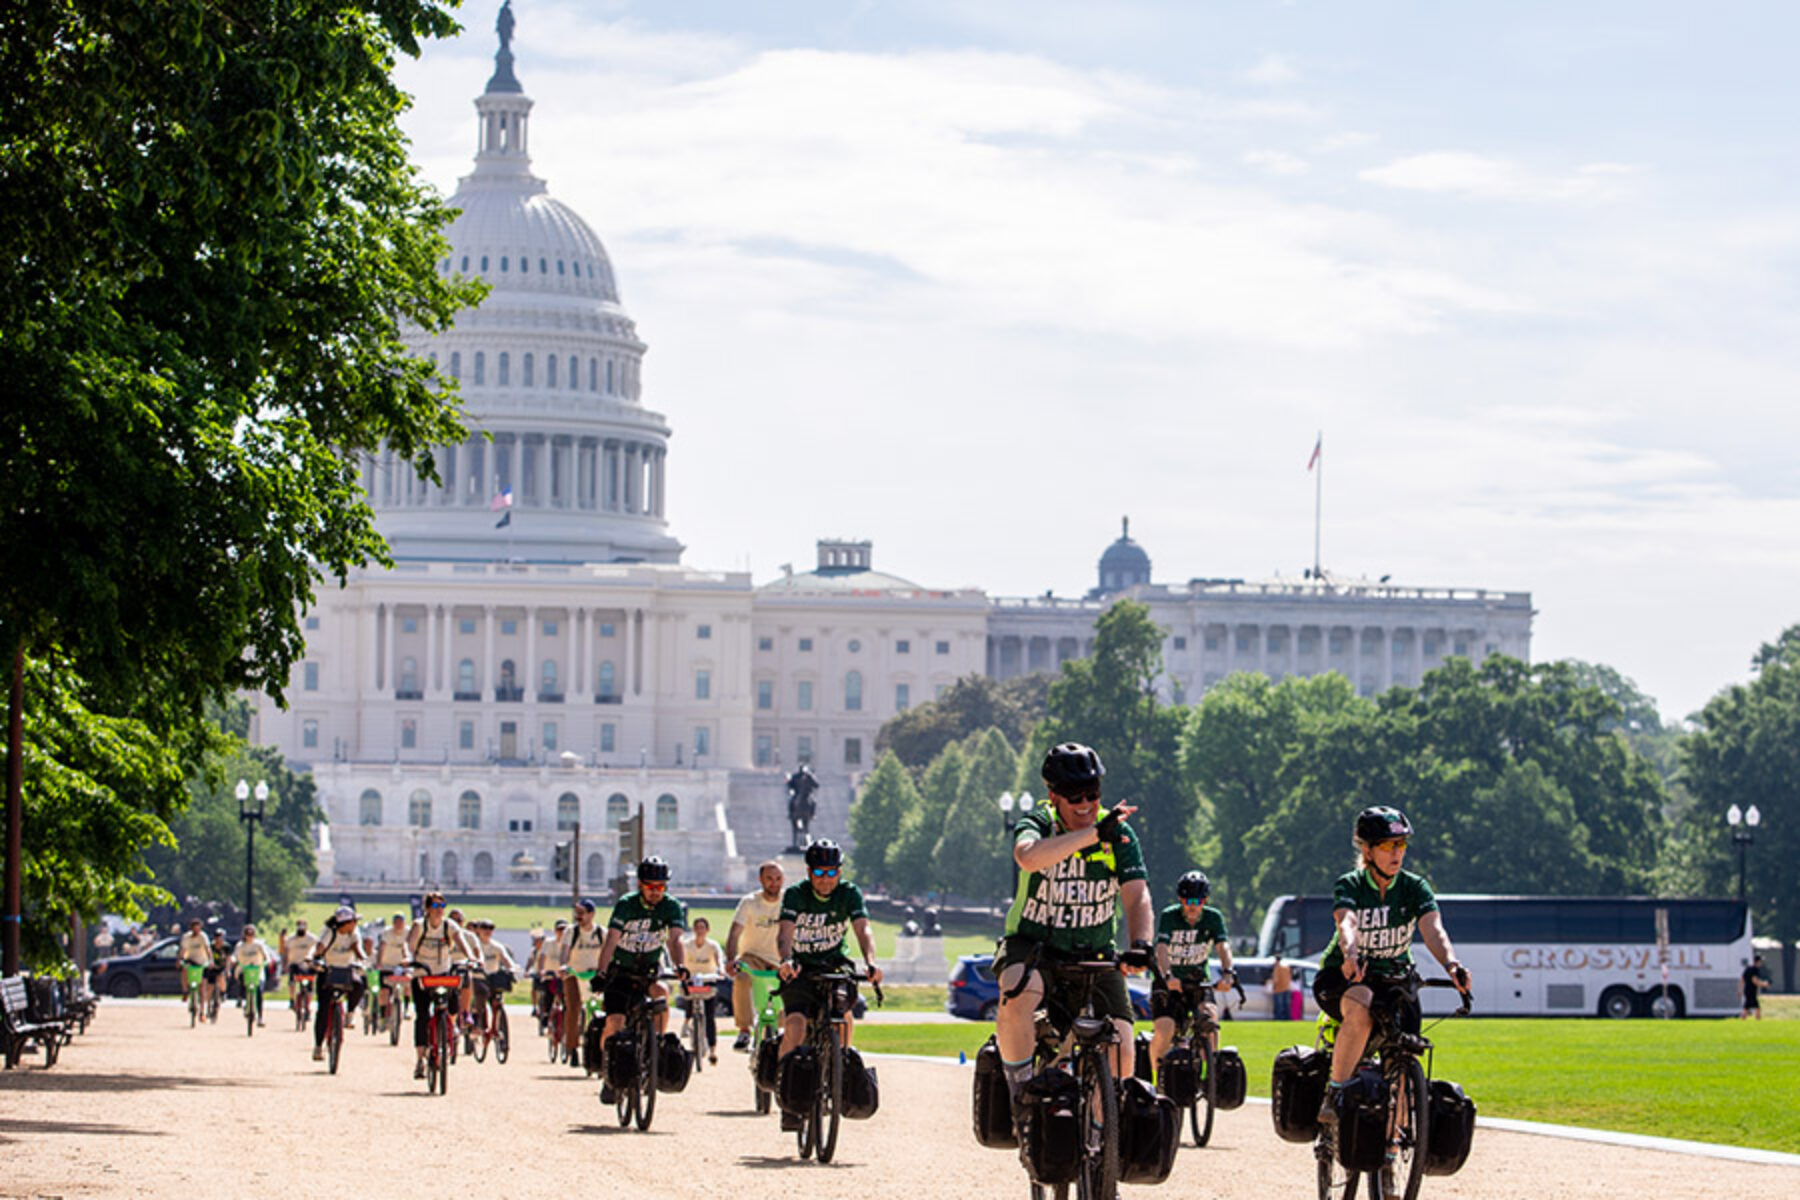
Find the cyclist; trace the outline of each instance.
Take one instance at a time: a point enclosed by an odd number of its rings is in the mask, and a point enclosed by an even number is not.
[[[203,923],[198,917],[190,921],[188,931],[180,937],[178,949],[179,958],[182,965],[182,998],[186,1002],[190,989],[189,976],[193,975],[200,990],[200,1001],[203,1012],[207,996],[204,983],[204,971],[211,961],[210,943],[203,931]]]
[[[519,970],[517,963],[504,943],[494,939],[495,922],[485,918],[476,918],[469,924],[476,936],[476,948],[481,954],[481,970],[476,983],[476,1002],[475,1017],[477,1025],[486,1020],[486,1008],[489,998],[504,995],[513,985]]]
[[[203,971],[202,1001],[215,1023],[217,1019],[217,1006],[223,1003],[226,990],[226,972],[229,965],[231,950],[222,929],[214,928],[208,948],[209,961]]]
[[[628,1011],[646,999],[666,998],[667,990],[656,979],[665,947],[675,969],[684,982],[689,978],[681,935],[687,924],[684,906],[667,893],[670,869],[667,861],[653,855],[640,862],[637,873],[638,889],[617,902],[609,921],[599,961],[599,974],[606,979],[603,995],[605,1022],[600,1042],[601,1062],[592,1065],[604,1073],[606,1043],[623,1029]],[[613,1104],[617,1100],[610,1083],[603,1083],[601,1103]],[[668,1019],[666,1009],[657,1016],[657,1034],[665,1031]]]
[[[404,913],[396,911],[391,916],[389,926],[382,930],[374,942],[375,956],[374,963],[380,983],[379,1003],[382,1012],[392,1012],[397,1020],[402,997],[397,981],[408,958],[407,937],[407,921]]]
[[[721,977],[721,949],[718,943],[709,939],[710,923],[705,917],[698,917],[692,923],[692,936],[683,940],[685,964],[694,976],[703,980],[713,980]],[[713,997],[689,1001],[691,1010],[689,1020],[701,1020],[709,1063],[717,1063],[716,1047],[717,1033]]]
[[[736,908],[725,946],[726,971],[733,977],[732,1005],[737,1034],[733,1049],[742,1052],[748,1051],[756,1016],[751,977],[742,968],[773,970],[780,959],[778,935],[785,880],[783,871],[777,862],[770,860],[761,864],[758,871],[760,890],[741,897]]]
[[[1177,883],[1178,902],[1165,908],[1158,917],[1155,951],[1159,975],[1151,994],[1151,1009],[1154,1022],[1150,1054],[1159,1076],[1162,1059],[1172,1042],[1179,1018],[1190,1010],[1203,1018],[1215,1018],[1215,1010],[1208,981],[1207,959],[1215,949],[1219,957],[1221,976],[1216,988],[1229,989],[1235,978],[1223,911],[1206,904],[1211,884],[1203,871],[1195,870],[1185,873]],[[1208,1049],[1216,1049],[1217,1034],[1207,1034]]]
[[[242,938],[232,949],[230,957],[233,971],[243,984],[245,1003],[251,1003],[253,998],[246,972],[246,967],[260,969],[259,988],[254,997],[257,1025],[264,1025],[260,987],[260,979],[265,977],[274,960],[274,956],[265,942],[260,939],[254,924],[246,924],[243,929]]]
[[[343,991],[346,997],[346,1023],[353,1016],[366,991],[363,969],[371,953],[367,940],[362,936],[355,910],[348,906],[340,906],[327,924],[327,933],[315,946],[311,958],[324,968],[317,978],[317,1006],[314,1019],[314,1036],[313,1061],[321,1061],[324,1056],[323,1045],[332,1005],[337,992]],[[333,969],[352,969],[351,982],[347,986],[332,983],[331,976]]]
[[[1046,975],[1035,967],[1039,959],[1080,958],[1115,949],[1119,910],[1123,908],[1132,949],[1120,957],[1123,966],[1142,967],[1150,964],[1154,917],[1139,838],[1125,820],[1136,808],[1124,803],[1108,812],[1100,804],[1104,767],[1096,751],[1073,741],[1050,748],[1040,771],[1049,794],[1046,802],[1020,819],[1014,829],[1014,859],[1021,873],[996,960],[1001,992],[995,1034],[1013,1098],[1034,1072],[1036,1040],[1035,1013],[1044,1003]],[[1116,1077],[1128,1073],[1134,1015],[1122,972],[1109,972],[1095,983],[1096,1007],[1112,1020],[1117,1034],[1111,1063]]]
[[[784,1057],[805,1043],[809,1019],[826,1016],[821,1007],[821,996],[808,975],[842,970],[853,965],[844,948],[848,931],[854,931],[869,979],[879,984],[882,972],[874,963],[874,942],[868,926],[868,912],[861,889],[842,878],[843,851],[835,842],[824,839],[810,843],[804,855],[808,878],[785,889],[778,931],[779,971],[782,978],[783,1021],[780,1054]],[[800,1117],[783,1112],[782,1129],[799,1129]],[[846,1013],[842,1036],[846,1048],[852,1044],[852,1021]]]
[[[582,992],[583,983],[595,979],[601,965],[606,935],[596,924],[597,905],[590,899],[583,899],[575,907],[575,923],[566,929],[562,957],[564,1000],[564,1046],[569,1048],[571,1063],[580,1070],[599,1071],[603,1064],[582,1062],[582,1036],[585,1013]]]
[[[307,922],[300,918],[295,925],[295,931],[291,936],[284,930],[280,937],[278,947],[287,981],[287,989],[291,1012],[295,1005],[296,982],[291,970],[295,964],[303,962],[310,957],[318,939],[308,932]]]
[[[441,974],[449,971],[453,963],[478,963],[480,958],[461,927],[446,915],[447,902],[442,892],[427,893],[424,902],[424,917],[412,925],[407,935],[409,960],[418,961],[431,973]],[[427,1010],[427,998],[417,976],[411,986],[414,1011],[415,1078],[424,1078],[429,1023],[422,1018]]]
[[[541,1033],[552,1009],[554,989],[558,986],[557,973],[560,967],[562,937],[568,922],[558,919],[553,937],[540,928],[532,930],[532,944],[525,967],[533,982],[534,1013],[538,1016]]]
[[[1313,990],[1320,1009],[1343,1024],[1336,1035],[1329,1083],[1319,1116],[1322,1122],[1335,1123],[1338,1096],[1359,1064],[1372,1028],[1371,1009],[1378,1005],[1397,1005],[1400,1028],[1416,1034],[1421,1023],[1417,1002],[1399,986],[1413,974],[1411,948],[1415,926],[1430,950],[1461,990],[1469,988],[1469,974],[1457,959],[1431,887],[1422,876],[1402,869],[1413,827],[1403,813],[1389,806],[1366,807],[1355,820],[1353,839],[1358,858],[1356,868],[1336,879],[1333,891],[1334,934],[1322,955]]]

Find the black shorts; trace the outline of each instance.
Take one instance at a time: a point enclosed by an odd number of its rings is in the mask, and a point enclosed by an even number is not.
[[[816,977],[829,971],[821,970],[812,972],[806,971],[781,985],[779,995],[783,1005],[784,1014],[802,1016],[810,1020],[823,1015],[828,998],[827,985]],[[853,1011],[858,994],[855,982],[846,982],[841,985],[845,990],[838,997],[838,1007],[844,1012]],[[843,970],[849,970],[849,964],[844,965]]]
[[[1168,1018],[1179,1023],[1182,1017],[1190,1011],[1212,1016],[1217,1010],[1211,998],[1211,985],[1204,981],[1189,982],[1184,980],[1181,991],[1174,991],[1159,983],[1153,986],[1150,997],[1150,1005],[1152,1020]]]
[[[1346,981],[1339,966],[1323,967],[1315,974],[1314,995],[1320,1009],[1334,1019],[1342,1021],[1341,1000],[1345,991],[1354,986],[1366,986],[1371,990],[1371,1011],[1392,1007],[1398,1012],[1400,1030],[1417,1035],[1421,1024],[1420,1010],[1416,996],[1406,987],[1403,979],[1372,979],[1366,976],[1355,984]]]
[[[605,1016],[625,1015],[646,1000],[653,980],[649,976],[628,974],[615,974],[607,977],[602,994],[603,1012]]]
[[[1053,951],[1043,950],[1040,955],[1040,944],[1026,938],[1002,939],[993,968],[998,979],[1010,965],[1024,964],[1039,974],[1043,982],[1045,1003],[1072,1014],[1078,1007],[1078,980],[1071,975],[1059,973],[1052,969],[1057,960]],[[1136,1016],[1122,971],[1115,970],[1101,974],[1094,983],[1094,1002],[1096,1011],[1114,1019],[1133,1022]],[[1008,989],[1003,986],[1000,993],[1003,1003]],[[1034,956],[1037,964],[1031,966]]]

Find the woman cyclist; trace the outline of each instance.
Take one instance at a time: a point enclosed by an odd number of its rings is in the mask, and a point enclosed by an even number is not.
[[[502,996],[513,986],[519,971],[518,965],[505,944],[493,938],[496,923],[486,918],[476,918],[469,923],[477,938],[476,947],[481,955],[481,970],[475,987],[476,1003],[474,1014],[476,1024],[480,1025],[486,1018],[486,1006],[490,998]]]
[[[709,939],[710,923],[705,917],[697,917],[692,922],[692,936],[683,939],[686,965],[697,981],[715,982],[723,976],[721,948],[717,942]],[[701,1020],[709,1063],[717,1063],[716,1043],[717,1039],[715,997],[689,1000],[689,1020]]]
[[[232,950],[231,958],[234,973],[239,977],[243,987],[244,1003],[255,1005],[256,1022],[260,1026],[264,1025],[261,989],[273,961],[273,955],[266,943],[258,937],[254,924],[246,924],[243,929],[242,939]]]
[[[419,961],[431,974],[442,974],[449,971],[453,963],[479,964],[480,957],[462,928],[448,917],[446,899],[442,893],[433,891],[424,898],[424,917],[413,925],[408,934],[408,960]],[[423,1019],[428,999],[416,975],[411,987],[414,1012],[415,1078],[424,1079],[428,1031],[428,1022]]]
[[[357,915],[351,907],[339,907],[327,926],[327,931],[314,948],[312,959],[323,966],[317,981],[317,1006],[314,1018],[314,1036],[313,1061],[324,1059],[324,1041],[335,996],[341,991],[346,999],[346,1023],[353,1016],[365,992],[364,966],[370,956],[370,947],[359,929]],[[348,984],[333,983],[332,975],[350,970]]]
[[[1414,971],[1411,950],[1415,926],[1431,952],[1461,989],[1469,989],[1469,974],[1459,962],[1439,912],[1432,887],[1422,876],[1402,869],[1413,828],[1404,813],[1390,806],[1366,807],[1355,820],[1353,842],[1358,856],[1355,868],[1336,879],[1333,891],[1335,932],[1322,957],[1313,988],[1320,1009],[1342,1022],[1334,1046],[1330,1081],[1320,1113],[1321,1122],[1335,1123],[1339,1095],[1359,1064],[1372,1029],[1372,1008],[1396,1006],[1401,1028],[1417,1034],[1421,1022],[1416,1000],[1402,986]]]
[[[408,931],[405,914],[395,911],[391,917],[389,926],[381,931],[375,942],[375,965],[381,989],[379,1003],[383,1011],[400,1004],[401,996],[397,986],[392,982],[404,973],[404,966],[408,959],[407,935]],[[399,1013],[396,1007],[392,1019],[399,1020]]]

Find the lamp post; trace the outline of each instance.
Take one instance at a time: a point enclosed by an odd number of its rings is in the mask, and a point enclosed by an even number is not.
[[[1003,850],[1012,866],[1014,874],[1014,890],[1016,890],[1016,861],[1012,857],[1010,842],[1010,836],[1014,821],[1015,797],[1009,792],[1003,792],[998,801],[1002,817],[1003,843]]]
[[[1746,873],[1747,849],[1753,843],[1755,830],[1760,824],[1760,812],[1753,803],[1745,812],[1735,803],[1730,806],[1726,815],[1727,823],[1731,827],[1733,844],[1737,847],[1739,859],[1738,886],[1738,901],[1743,904],[1746,899]]]
[[[254,786],[255,808],[251,809],[247,803],[252,794],[251,784],[241,779],[236,786],[235,793],[239,806],[239,819],[247,826],[246,859],[246,883],[245,924],[253,923],[254,840],[256,828],[265,818],[265,807],[269,792],[267,781],[260,781]]]

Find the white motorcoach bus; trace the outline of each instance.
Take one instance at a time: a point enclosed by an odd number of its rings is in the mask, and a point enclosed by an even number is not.
[[[1750,919],[1744,905],[1732,900],[1474,895],[1440,894],[1437,902],[1461,960],[1474,975],[1479,1011],[1492,1016],[1729,1016],[1739,1012],[1738,978],[1752,956]],[[1260,933],[1258,954],[1308,958],[1322,953],[1333,934],[1330,896],[1278,896],[1267,912]],[[1448,1012],[1455,1004],[1453,991],[1425,991],[1421,997],[1426,1012]],[[1413,952],[1422,974],[1437,974],[1437,964],[1417,939]]]

